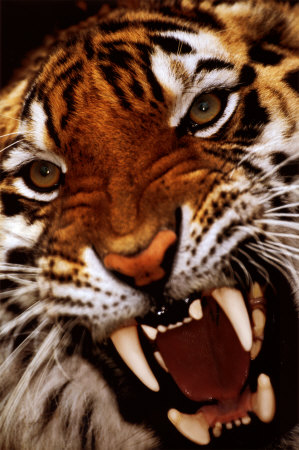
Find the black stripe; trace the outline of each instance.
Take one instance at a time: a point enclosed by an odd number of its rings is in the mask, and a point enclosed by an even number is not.
[[[151,39],[154,44],[157,45],[162,48],[165,52],[170,53],[179,54],[177,55],[185,54],[189,54],[193,52],[195,52],[194,51],[190,45],[180,40],[173,37],[161,36],[153,36]]]
[[[144,97],[144,90],[142,86],[138,80],[136,79],[134,79],[134,80],[130,87],[135,96],[141,99]]]
[[[215,16],[208,12],[200,9],[194,9],[190,12],[188,11],[185,15],[183,10],[176,11],[168,7],[162,7],[160,10],[163,14],[171,18],[186,18],[190,22],[194,22],[197,26],[202,27],[208,27],[217,30],[223,29],[223,25]],[[190,29],[188,30],[194,33],[194,30]]]
[[[55,64],[57,67],[65,65],[65,64],[68,60],[70,57],[70,53],[67,53],[65,54],[57,60]]]
[[[86,53],[87,59],[91,60],[93,57],[95,53],[93,46],[92,38],[89,35],[85,37],[84,44],[84,48]]]
[[[244,86],[248,86],[253,83],[256,77],[256,73],[255,69],[251,66],[246,64],[244,64],[240,72],[239,79],[239,85]]]
[[[62,80],[64,80],[69,77],[74,73],[72,72],[77,72],[81,70],[83,66],[83,62],[80,60],[77,61],[66,69],[65,71],[58,75],[55,79],[55,85],[56,85]]]
[[[3,210],[3,214],[8,217],[12,217],[13,216],[21,213],[24,212],[25,206],[20,200],[20,196],[16,195],[17,194],[3,192],[1,195],[2,204]]]
[[[113,67],[109,65],[99,64],[99,67],[103,74],[106,80],[113,88],[117,97],[124,108],[128,110],[132,109],[132,105],[131,104],[127,99],[124,91],[118,86],[119,75]]]
[[[151,65],[150,55],[152,50],[152,48],[145,44],[140,43],[136,43],[135,46],[135,47],[138,51],[141,59],[144,64],[144,66],[150,67]]]
[[[78,83],[83,80],[82,74],[78,73],[68,81],[68,86],[64,89],[63,94],[63,99],[65,100],[67,107],[67,113],[61,117],[61,127],[63,130],[66,126],[71,115],[75,109],[74,92],[75,88],[76,88]]]
[[[244,109],[243,114],[239,128],[234,135],[238,138],[243,138],[246,140],[251,140],[255,138],[262,132],[263,126],[269,122],[269,116],[266,108],[262,107],[260,104],[257,91],[253,89],[244,97]]]
[[[25,102],[22,113],[21,117],[22,121],[23,119],[27,119],[29,116],[30,106],[32,102],[34,97],[35,97],[37,88],[36,85],[35,85],[30,92],[30,93]]]
[[[81,438],[81,446],[82,450],[86,449],[88,439],[87,435],[89,430],[91,419],[94,407],[92,398],[88,400],[84,412],[81,418],[79,431]]]
[[[107,57],[110,63],[114,64],[126,70],[130,69],[129,68],[129,63],[132,62],[133,58],[131,54],[128,51],[114,48],[110,48]]]
[[[7,252],[6,259],[7,263],[28,266],[33,266],[34,264],[34,260],[33,251],[31,248],[23,247],[17,247]]]
[[[284,57],[283,55],[276,52],[272,50],[266,49],[264,49],[260,43],[256,43],[250,48],[249,53],[249,57],[250,57],[252,61],[257,62],[265,66],[269,65],[273,66],[279,64],[279,63]]]
[[[47,117],[46,125],[50,136],[54,141],[57,147],[60,147],[61,144],[60,141],[58,134],[55,129],[53,121],[52,112],[50,104],[48,97],[45,97],[44,100],[43,104]]]
[[[295,92],[299,93],[299,69],[297,70],[291,71],[285,75],[284,80]]]
[[[149,30],[156,31],[183,31],[188,32],[195,33],[194,29],[190,27],[182,25],[167,21],[153,20],[144,21],[136,19],[136,20],[127,21],[129,20],[103,22],[100,24],[98,26],[100,30],[106,33],[112,33],[133,27],[144,27]]]
[[[249,172],[254,175],[256,176],[260,176],[264,174],[264,173],[263,169],[257,166],[252,164],[253,163],[247,160],[243,160],[241,165]]]
[[[148,82],[151,87],[152,92],[155,98],[158,102],[164,102],[164,95],[161,87],[150,67],[143,65],[142,64],[142,69],[143,69],[146,75]]]
[[[196,68],[195,73],[198,73],[202,71],[202,70],[211,71],[219,69],[233,69],[234,65],[230,63],[217,59],[212,58],[210,59],[200,60],[197,64]]]
[[[69,383],[69,381],[67,381],[62,385],[53,389],[48,395],[48,397],[45,402],[42,415],[42,424],[43,428],[46,427],[52,418],[60,403],[62,395]]]

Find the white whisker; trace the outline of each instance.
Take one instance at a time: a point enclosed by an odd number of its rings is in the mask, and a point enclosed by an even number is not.
[[[0,150],[0,152],[2,152],[14,145],[20,142],[22,142],[26,139],[25,138],[15,141],[7,146]]]

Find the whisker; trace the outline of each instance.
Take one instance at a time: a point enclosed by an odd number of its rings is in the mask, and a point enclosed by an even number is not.
[[[8,119],[6,118],[10,119],[15,120],[19,122],[22,122],[20,119],[6,115],[2,114],[0,114],[0,116],[5,118]]]
[[[255,221],[255,222],[259,224],[273,225],[276,226],[284,227],[296,230],[299,230],[299,224],[294,222],[280,220],[270,219],[259,219]]]
[[[21,138],[23,139],[20,139],[16,141],[15,141],[2,149],[1,151],[0,149],[0,152],[2,152],[6,150],[12,146],[20,142],[22,142],[26,139],[25,138]]]
[[[23,326],[34,318],[40,315],[42,316],[45,310],[45,305],[39,301],[38,301],[28,308],[17,317],[4,324],[0,327],[0,338],[4,337],[10,333],[14,329],[20,326]]]
[[[285,204],[287,205],[282,205],[278,207],[272,208],[266,211],[266,214],[269,214],[267,213],[278,211],[282,209],[287,209],[294,208],[299,206],[299,202],[292,202],[294,203]]]

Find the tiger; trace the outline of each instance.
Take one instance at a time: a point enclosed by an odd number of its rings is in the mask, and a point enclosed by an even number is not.
[[[104,450],[217,448],[222,449],[299,449],[297,387],[299,276],[299,192],[298,188],[299,160],[299,6],[293,3],[270,0],[123,0],[102,6],[97,14],[48,38],[42,46],[29,54],[0,95],[1,140],[0,265],[1,269],[0,384],[0,449],[5,450]]]

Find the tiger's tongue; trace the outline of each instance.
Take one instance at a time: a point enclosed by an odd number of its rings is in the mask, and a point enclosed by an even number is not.
[[[227,317],[214,300],[209,298],[202,318],[163,333],[158,333],[156,343],[170,373],[176,383],[185,396],[195,401],[204,401],[216,398],[222,404],[238,398],[241,390],[248,376],[250,358],[250,354],[243,349],[236,334]]]

